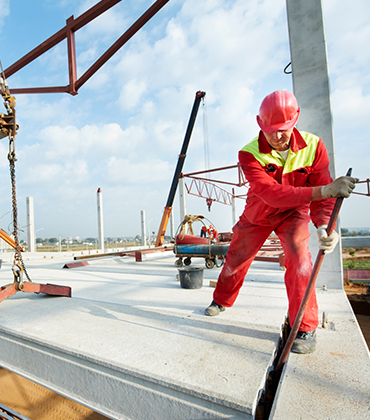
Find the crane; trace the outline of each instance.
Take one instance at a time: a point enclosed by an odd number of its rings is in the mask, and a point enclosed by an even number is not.
[[[186,156],[187,151],[191,136],[201,100],[205,97],[206,93],[202,91],[197,91],[196,93],[194,102],[190,117],[182,146],[173,178],[167,201],[164,210],[157,236],[155,246],[158,247],[163,245],[164,241],[164,237],[170,216],[171,215],[172,207],[178,184],[178,182],[184,163]]]

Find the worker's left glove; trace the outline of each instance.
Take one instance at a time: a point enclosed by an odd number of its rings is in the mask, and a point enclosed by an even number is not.
[[[328,236],[326,231],[327,225],[322,225],[317,229],[317,233],[319,240],[319,248],[324,251],[325,255],[331,253],[334,249],[337,243],[338,243],[339,237],[338,233],[334,230],[333,229],[332,233]]]

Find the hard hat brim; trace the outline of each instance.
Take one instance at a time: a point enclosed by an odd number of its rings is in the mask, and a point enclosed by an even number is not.
[[[294,127],[299,117],[300,112],[300,108],[298,108],[297,112],[293,119],[290,120],[283,123],[271,124],[272,125],[264,124],[262,121],[259,115],[257,115],[257,122],[262,131],[266,133],[270,133],[276,131],[283,130],[287,130]]]

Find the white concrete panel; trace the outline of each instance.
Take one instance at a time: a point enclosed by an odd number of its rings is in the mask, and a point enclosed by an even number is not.
[[[27,260],[27,270],[34,282],[68,285],[72,287],[72,299],[20,293],[1,303],[0,322],[0,365],[113,418],[144,419],[239,419],[252,418],[257,396],[275,350],[286,311],[286,298],[282,271],[277,263],[258,263],[249,273],[236,305],[216,318],[205,317],[204,310],[212,300],[213,287],[209,287],[209,280],[216,280],[220,269],[204,270],[204,286],[197,290],[182,289],[176,277],[178,271],[174,265],[174,254],[160,259],[137,263],[131,257],[90,259],[88,266],[67,270],[61,269],[66,260]],[[0,271],[0,285],[10,282],[10,262]],[[204,267],[204,259],[194,259],[193,264]]]
[[[364,420],[370,418],[370,395],[369,388],[370,366],[369,351],[361,334],[355,317],[343,291],[320,291],[318,295],[321,320],[323,310],[328,314],[328,322],[325,329],[320,326],[318,330],[318,342],[316,351],[309,355],[304,356],[291,353],[289,357],[286,370],[282,379],[276,400],[274,410],[269,419],[278,420],[302,419],[300,420],[327,419],[345,420],[352,419]]]

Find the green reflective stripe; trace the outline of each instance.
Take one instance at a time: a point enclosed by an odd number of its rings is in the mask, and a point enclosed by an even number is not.
[[[268,154],[259,153],[258,140],[258,136],[240,150],[252,154],[259,163],[263,166],[265,166],[271,163],[272,164],[280,166],[284,166],[283,173],[290,173],[303,167],[308,167],[312,165],[315,159],[317,146],[320,138],[308,132],[301,131],[300,133],[308,146],[296,152],[289,151],[286,162],[283,159],[274,149]]]
[[[283,173],[290,173],[301,168],[306,167],[310,167],[313,163],[316,155],[316,151],[319,140],[319,137],[309,133],[305,132],[299,132],[308,146],[296,152],[292,152],[290,149],[283,171]]]

